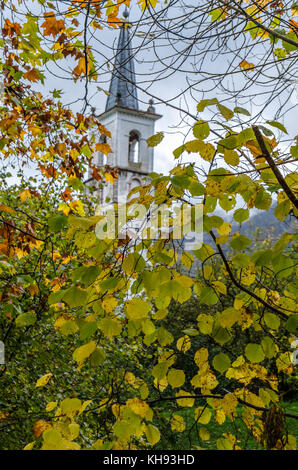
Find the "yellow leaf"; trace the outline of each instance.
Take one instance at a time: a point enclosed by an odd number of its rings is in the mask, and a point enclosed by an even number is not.
[[[36,387],[41,387],[47,384],[52,376],[54,374],[50,373],[47,373],[49,374],[46,374],[37,380],[35,387],[38,388]]]
[[[113,176],[109,173],[106,173],[104,174],[106,182],[108,182],[114,184],[115,180]]]
[[[168,382],[166,376],[160,379],[154,379],[154,385],[158,390],[162,392],[167,388],[168,384]]]
[[[96,343],[93,341],[90,342],[79,347],[75,350],[73,354],[73,358],[77,363],[82,364],[92,353],[96,348]]]
[[[107,295],[102,302],[102,306],[106,312],[110,313],[111,312],[115,309],[118,303],[118,300],[114,297],[111,295]]]
[[[138,399],[138,398],[134,398],[132,399],[128,399],[126,402],[127,407],[128,407],[136,414],[142,417],[143,418],[145,418],[148,413],[149,413],[150,409],[149,405],[144,401]]]
[[[254,68],[254,64],[252,63],[250,63],[245,60],[244,60],[240,62],[239,66],[244,70],[253,70]]]
[[[191,341],[188,335],[185,335],[177,340],[177,349],[184,353],[185,353],[190,349],[191,345]]]
[[[171,421],[171,429],[174,431],[183,432],[185,429],[186,428],[184,420],[182,416],[175,414],[174,414]]]
[[[210,434],[208,430],[206,429],[208,428],[203,427],[201,429],[200,427],[199,434],[201,439],[204,440],[209,440],[210,438]]]
[[[176,393],[177,404],[180,406],[185,407],[192,407],[194,404],[195,400],[190,393],[183,390],[181,390]],[[178,398],[182,396],[183,398]]]
[[[134,384],[136,379],[133,373],[129,372],[126,372],[125,375],[125,380],[128,384],[132,385]]]
[[[231,223],[225,222],[217,229],[219,234],[221,235],[225,235],[226,236],[230,234],[232,227],[231,228]]]
[[[208,361],[208,350],[205,348],[201,348],[195,353],[194,360],[195,362],[199,368],[203,366],[202,365]]]
[[[203,424],[208,424],[211,418],[212,414],[209,408],[203,406],[199,406],[201,407],[196,408],[195,413],[195,419],[198,423]]]
[[[184,383],[185,381],[185,374],[183,370],[171,369],[169,372],[167,377],[168,381],[168,382],[171,386],[173,388],[181,387]]]
[[[24,202],[27,198],[31,198],[31,195],[30,190],[24,190],[23,192],[19,194],[19,195],[21,202]]]
[[[151,305],[147,302],[143,300],[138,298],[134,298],[126,303],[126,314],[129,319],[133,320],[137,320],[145,318],[147,318],[148,314],[151,309]]]
[[[35,444],[35,441],[28,443],[24,448],[23,450],[32,450]]]
[[[55,407],[56,409],[57,403],[58,402],[49,402],[46,406],[46,411],[49,412],[53,410]]]
[[[157,4],[157,0],[138,0],[137,4],[139,4],[142,11],[150,7],[155,8],[156,4]]]
[[[235,322],[239,319],[241,315],[240,312],[232,307],[226,309],[220,314],[219,319],[219,323],[220,323],[222,327],[226,328],[227,327],[228,328],[234,325]]]

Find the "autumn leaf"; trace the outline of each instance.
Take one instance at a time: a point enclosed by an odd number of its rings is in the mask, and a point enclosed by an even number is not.
[[[45,22],[40,26],[43,28],[45,37],[46,36],[51,36],[55,37],[65,29],[65,23],[63,19],[61,19],[57,20],[54,12],[44,13]]]
[[[36,82],[41,80],[40,72],[34,68],[33,68],[24,74],[24,78],[32,82]]]
[[[50,378],[54,375],[51,373],[47,373],[49,374],[46,374],[37,380],[36,385],[35,383],[35,388],[41,387],[46,385],[49,382]]]
[[[51,428],[51,424],[48,422],[44,420],[37,420],[33,425],[34,436],[35,434],[36,438],[38,438],[47,430]]]
[[[239,65],[242,69],[246,71],[253,70],[255,66],[254,65],[253,63],[250,63],[245,60],[244,60],[242,61],[241,61]]]

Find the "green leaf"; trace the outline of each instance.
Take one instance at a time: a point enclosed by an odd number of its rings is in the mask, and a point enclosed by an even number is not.
[[[148,147],[154,147],[160,143],[163,139],[164,137],[164,133],[162,132],[158,132],[150,137],[146,140]]]
[[[48,223],[50,230],[52,230],[54,232],[58,232],[60,231],[67,225],[68,221],[68,217],[65,215],[56,215],[48,219]]]
[[[219,140],[218,145],[224,148],[225,149],[234,149],[238,147],[239,146],[239,142],[238,135],[231,135],[223,139]]]
[[[272,313],[265,313],[264,316],[264,320],[267,327],[274,330],[278,330],[280,325],[280,320],[278,316]]]
[[[193,128],[193,134],[197,139],[204,140],[209,135],[210,131],[209,124],[205,121],[201,120],[196,122]]]
[[[200,196],[204,195],[205,191],[205,187],[200,183],[196,182],[192,182],[189,186],[188,189],[192,196],[197,197],[195,196]]]
[[[268,336],[267,336],[262,339],[261,344],[263,350],[266,357],[270,359],[274,357],[276,354],[278,350],[273,340]]]
[[[212,317],[210,315],[204,314],[200,314],[197,318],[198,326],[201,332],[201,333],[210,335],[212,333],[214,321]]]
[[[84,362],[93,352],[96,348],[96,343],[93,341],[90,342],[79,347],[75,350],[73,354],[73,358],[76,362],[80,364]]]
[[[79,323],[80,335],[80,339],[84,340],[88,338],[96,331],[98,326],[97,323],[98,322],[93,322],[82,320],[82,324],[80,321]]]
[[[88,285],[94,282],[96,278],[97,278],[101,271],[101,269],[97,266],[82,266],[74,271],[73,270],[72,276],[72,280],[75,281],[81,281],[84,285]]]
[[[272,201],[272,197],[262,188],[257,194],[254,205],[255,205],[255,208],[263,210],[269,210],[270,206],[271,208]]]
[[[296,335],[298,335],[298,314],[294,314],[289,317],[286,323],[286,329],[290,332]]]
[[[90,360],[91,366],[95,367],[102,364],[105,360],[106,356],[105,352],[103,348],[96,348],[93,352],[90,357]]]
[[[262,348],[259,344],[253,343],[248,343],[245,349],[245,354],[248,360],[253,363],[257,363],[262,362],[265,358],[265,356]]]
[[[97,240],[97,238],[94,232],[77,232],[75,236],[75,241],[76,245],[80,248],[86,249],[91,247],[94,246]]]
[[[244,250],[249,246],[251,245],[252,241],[247,237],[243,235],[238,234],[234,234],[232,239],[230,242],[231,247],[235,250],[238,251]]]
[[[171,369],[168,374],[167,378],[168,382],[172,388],[177,388],[182,386],[185,382],[185,374],[183,370]]]
[[[216,105],[218,104],[218,100],[217,98],[213,98],[211,99],[204,99],[199,102],[197,106],[197,111],[202,113],[207,106]]]
[[[98,326],[101,330],[105,336],[111,339],[115,336],[117,336],[121,333],[122,329],[122,326],[120,322],[117,318],[113,318],[107,317],[102,319],[98,322]]]
[[[248,116],[250,116],[251,115],[249,111],[244,108],[240,107],[235,107],[234,109],[234,113],[241,114]]]
[[[183,145],[179,147],[173,151],[173,154],[175,159],[179,158],[181,154],[185,151],[185,145]]]
[[[239,223],[242,223],[249,218],[249,210],[247,209],[242,209],[240,208],[235,211],[233,215],[234,220]]]
[[[60,291],[53,292],[49,295],[48,300],[49,305],[55,304],[61,302],[63,296],[66,291],[67,290],[58,290]]]
[[[284,221],[286,217],[289,213],[291,208],[291,204],[289,200],[284,200],[284,201],[280,203],[276,206],[274,211],[275,217],[279,219],[282,223]]]
[[[164,327],[160,327],[157,333],[157,339],[161,346],[165,346],[171,344],[174,340],[174,338],[172,334],[167,331]]]
[[[270,250],[262,250],[255,252],[252,256],[252,260],[254,261],[255,265],[260,266],[265,266],[271,263],[273,255],[272,251]]]
[[[225,106],[218,103],[217,107],[222,116],[227,120],[231,119],[234,115],[233,111],[228,108]]]
[[[149,424],[150,425],[146,425],[145,430],[146,437],[151,446],[154,446],[160,439],[160,433],[158,429],[153,425]]]
[[[215,305],[218,301],[218,297],[215,291],[210,287],[204,287],[201,292],[200,297],[200,302],[205,304],[208,305]]]
[[[283,132],[287,134],[288,134],[288,133],[284,125],[276,121],[266,121],[266,123],[273,127],[277,128]]]
[[[36,315],[33,313],[23,313],[16,318],[15,323],[17,327],[24,327],[32,325],[36,322]]]
[[[62,298],[62,300],[68,304],[71,308],[81,306],[86,304],[88,297],[88,292],[85,290],[80,288],[80,287],[73,286],[63,292],[65,293],[64,294]]]
[[[169,366],[167,362],[160,362],[154,366],[152,370],[152,376],[158,380],[162,380],[161,379],[166,376],[168,369]]]
[[[237,166],[239,163],[239,157],[238,153],[234,150],[230,150],[226,149],[224,152],[224,159],[226,163],[233,166]]]
[[[229,367],[230,367],[231,363],[230,359],[228,355],[224,353],[218,353],[214,358],[212,363],[215,370],[219,371],[221,373],[225,372]]]
[[[298,144],[290,147],[290,152],[293,158],[298,159]]]

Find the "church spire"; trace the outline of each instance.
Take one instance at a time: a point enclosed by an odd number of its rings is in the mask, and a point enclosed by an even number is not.
[[[120,32],[112,77],[109,90],[110,95],[108,97],[105,110],[105,112],[117,105],[127,108],[138,110],[138,103],[136,82],[133,58],[131,47],[131,41],[129,37],[129,28],[128,24],[125,20],[120,28]],[[129,14],[126,6],[126,8],[123,15],[126,21]]]

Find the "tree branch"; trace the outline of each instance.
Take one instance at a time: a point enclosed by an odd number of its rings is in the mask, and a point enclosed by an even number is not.
[[[263,155],[274,174],[278,181],[281,187],[282,187],[289,199],[294,205],[298,210],[298,200],[287,184],[283,176],[277,167],[266,146],[265,142],[261,133],[257,126],[253,125],[252,128],[253,130]]]
[[[288,320],[288,316],[284,313],[275,307],[271,305],[253,292],[252,292],[244,286],[235,278],[233,273],[226,258],[220,245],[216,243],[216,237],[212,230],[209,232],[216,245],[220,255],[224,263],[226,269],[228,273],[231,280],[235,285],[237,287],[244,292],[248,294],[266,307],[283,318]]]

